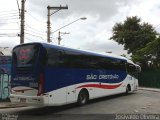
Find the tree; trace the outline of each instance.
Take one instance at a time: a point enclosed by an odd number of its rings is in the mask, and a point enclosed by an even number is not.
[[[124,49],[128,51],[128,53],[132,53],[133,56],[135,54],[137,50],[139,50],[143,48],[150,42],[151,42],[156,39],[157,32],[154,30],[153,26],[147,23],[141,23],[141,19],[136,16],[132,17],[127,17],[127,18],[124,22],[118,23],[116,23],[112,30],[113,34],[111,38],[109,38],[119,43],[120,44],[124,45]]]
[[[156,69],[160,67],[160,47],[159,49],[160,43],[160,38],[156,38],[156,39],[150,42],[143,48],[139,50],[138,49],[134,55],[132,55],[133,62],[134,61],[139,61],[141,64],[144,60],[146,62],[151,61],[152,64],[154,69]]]

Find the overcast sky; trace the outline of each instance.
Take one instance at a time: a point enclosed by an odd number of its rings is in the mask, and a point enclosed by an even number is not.
[[[47,30],[47,5],[53,6],[57,6],[61,5],[64,6],[68,5],[68,10],[62,10],[51,16],[51,30],[54,31],[61,27],[78,19],[85,16],[88,20],[80,20],[60,30],[62,32],[69,32],[70,34],[63,35],[62,38],[61,45],[74,48],[93,51],[100,52],[112,52],[119,55],[126,54],[126,51],[123,50],[123,46],[119,45],[115,42],[109,39],[112,35],[112,28],[117,22],[121,22],[125,20],[127,16],[136,16],[140,17],[142,21],[147,22],[153,25],[158,32],[160,29],[160,16],[159,18],[160,10],[160,0],[26,0],[25,7],[26,7],[25,18],[25,43],[30,42],[46,42]],[[5,0],[0,2],[0,47],[13,47],[19,43],[19,37],[16,37],[20,30],[20,20],[18,16],[18,11],[17,0]],[[52,39],[52,44],[57,44],[58,33],[56,32],[51,35]],[[20,8],[21,6],[21,0],[18,0]]]

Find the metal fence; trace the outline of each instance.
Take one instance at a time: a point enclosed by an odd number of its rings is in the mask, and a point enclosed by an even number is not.
[[[141,72],[139,75],[139,86],[145,87],[160,88],[160,70],[151,70],[149,71]]]

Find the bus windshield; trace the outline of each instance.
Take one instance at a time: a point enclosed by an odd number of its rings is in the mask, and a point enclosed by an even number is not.
[[[13,60],[14,64],[18,66],[25,65],[33,65],[35,62],[38,55],[39,50],[39,46],[35,44],[33,45],[28,45],[16,47],[13,51]]]

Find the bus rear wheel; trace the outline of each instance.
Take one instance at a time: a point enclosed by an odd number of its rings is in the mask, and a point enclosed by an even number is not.
[[[77,99],[78,105],[83,105],[87,104],[88,100],[89,100],[89,96],[87,90],[81,90],[78,96],[78,101]]]

